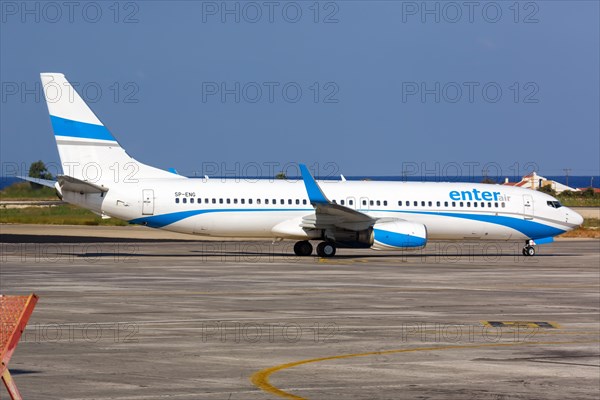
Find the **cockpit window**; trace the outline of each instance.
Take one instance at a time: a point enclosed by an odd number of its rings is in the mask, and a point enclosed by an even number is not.
[[[558,208],[562,207],[562,204],[558,201],[547,201],[547,205],[554,208]]]

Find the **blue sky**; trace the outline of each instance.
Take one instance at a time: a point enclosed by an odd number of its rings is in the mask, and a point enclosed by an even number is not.
[[[462,173],[480,175],[484,165],[502,175],[524,174],[535,168],[544,175],[560,175],[566,167],[572,175],[600,174],[600,120],[599,1],[548,1],[526,2],[474,2],[471,10],[461,2],[341,1],[316,3],[312,1],[237,2],[163,1],[112,2],[78,2],[70,10],[60,2],[3,2],[0,38],[0,68],[2,87],[0,122],[2,171],[40,159],[53,164],[59,160],[39,83],[39,72],[62,72],[82,90],[96,113],[129,152],[141,161],[165,168],[173,167],[185,174],[236,171],[268,175],[271,169],[283,169],[287,163],[305,162],[326,175],[330,166],[347,175],[401,175],[404,168],[414,173],[456,173],[457,165]]]

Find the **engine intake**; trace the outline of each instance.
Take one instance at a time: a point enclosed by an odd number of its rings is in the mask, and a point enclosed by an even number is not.
[[[376,223],[373,227],[373,244],[371,248],[377,250],[398,250],[410,248],[421,248],[425,246],[427,242],[427,232],[426,227],[422,224],[405,221],[396,220],[394,221]]]

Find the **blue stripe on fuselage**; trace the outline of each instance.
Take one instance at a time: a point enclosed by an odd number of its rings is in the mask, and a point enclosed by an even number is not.
[[[222,212],[263,212],[286,211],[313,211],[312,207],[311,209],[217,209],[195,210],[184,211],[158,215],[139,218],[128,221],[133,224],[141,224],[156,228],[161,228],[193,216],[202,214]]]
[[[116,141],[110,132],[104,126],[86,123],[63,118],[54,116],[50,116],[50,117],[55,136],[63,136],[79,138],[94,139]]]
[[[381,211],[401,213],[417,214],[434,215],[466,219],[495,224],[515,229],[531,239],[549,238],[567,232],[564,230],[537,222],[504,216],[476,214],[450,213],[444,212],[408,211],[394,210],[381,210]],[[313,211],[313,209],[281,209],[271,208],[269,209],[217,209],[195,210],[184,211],[152,216],[144,217],[128,221],[134,224],[143,224],[155,228],[161,228],[190,217],[201,214],[221,212],[252,212],[305,211]]]
[[[489,223],[508,227],[516,230],[522,233],[531,239],[546,238],[556,236],[567,231],[547,225],[541,223],[523,219],[504,216],[493,215],[475,214],[452,213],[444,212],[407,211],[398,211],[393,212],[415,214],[419,214],[443,216],[449,217],[466,219]]]

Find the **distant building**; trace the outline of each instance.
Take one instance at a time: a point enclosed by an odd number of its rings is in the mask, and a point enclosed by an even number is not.
[[[502,184],[509,186],[513,186],[527,188],[534,190],[536,190],[542,187],[550,186],[556,193],[560,193],[564,191],[580,191],[579,189],[573,188],[552,180],[546,179],[545,177],[538,175],[534,172],[523,177],[520,182],[509,182],[508,178],[505,178],[505,182]]]

